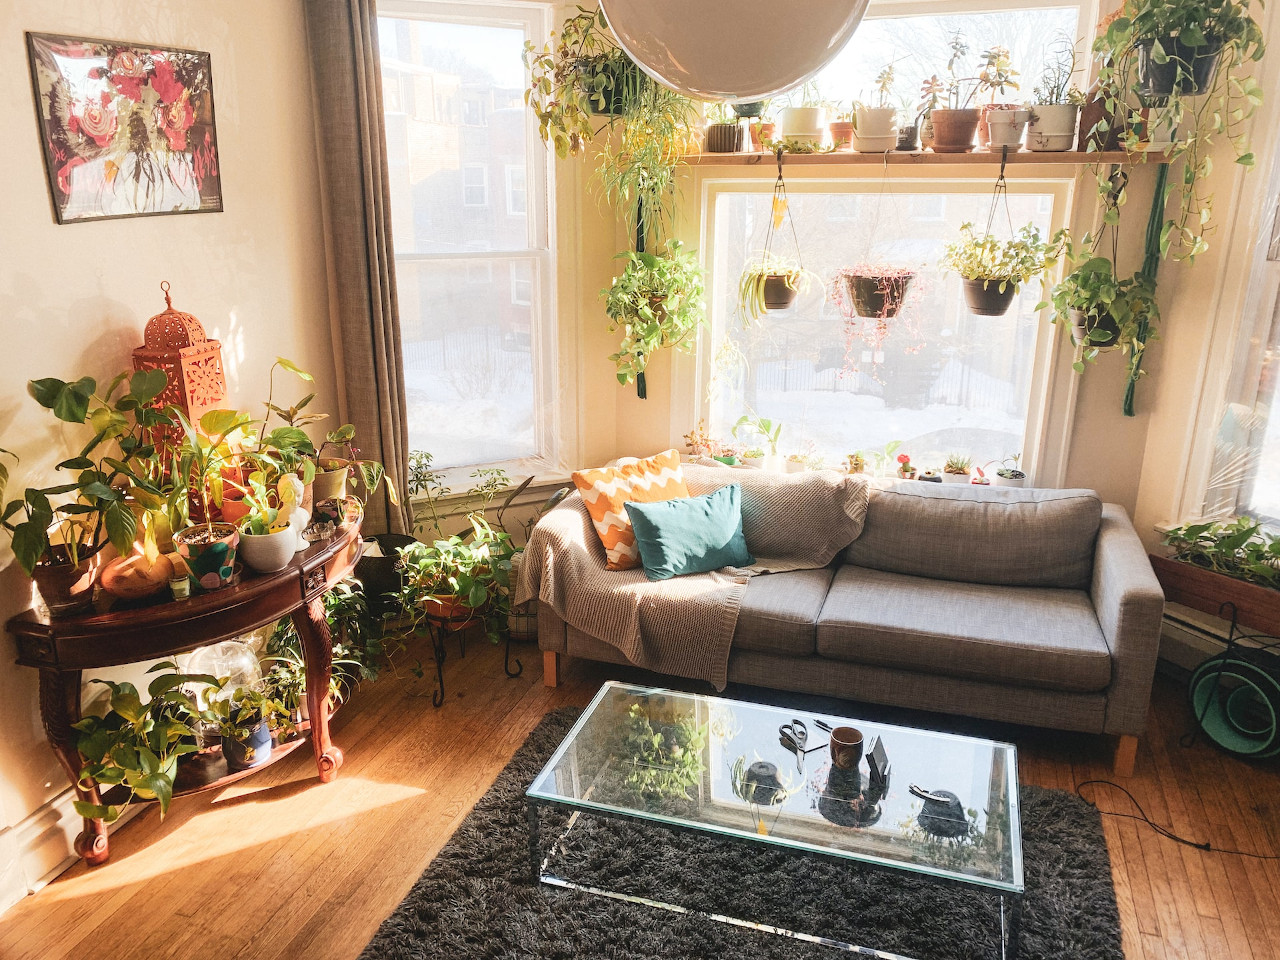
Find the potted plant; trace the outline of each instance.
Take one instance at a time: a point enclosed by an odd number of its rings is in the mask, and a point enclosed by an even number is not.
[[[472,530],[464,536],[453,536],[428,544],[415,542],[401,549],[400,555],[403,583],[397,599],[406,630],[416,636],[427,636],[431,621],[452,629],[461,629],[479,618],[483,619],[488,637],[496,643],[506,626],[511,604],[511,558],[515,550],[508,534],[491,526],[480,512],[473,512],[468,518]]]
[[[995,148],[1007,146],[1017,148],[1021,141],[1023,130],[1029,118],[1029,112],[1019,104],[995,101],[997,96],[1004,97],[1008,91],[1021,89],[1016,79],[1020,73],[1012,66],[1009,48],[1002,45],[994,45],[981,54],[982,63],[977,80],[979,89],[990,93],[990,101],[982,107],[977,133],[979,145]]]
[[[852,475],[865,473],[866,469],[866,461],[862,451],[856,451],[846,457],[846,472]]]
[[[229,441],[230,436],[241,431],[253,422],[249,414],[230,410],[210,410],[200,418],[198,428],[180,411],[174,411],[184,435],[178,462],[178,474],[185,482],[192,498],[202,507],[204,519],[174,534],[174,542],[178,552],[186,561],[191,581],[207,590],[219,589],[232,583],[239,536],[237,526],[223,521],[215,522],[213,508],[221,499],[224,482],[223,468],[239,461],[241,454],[236,452]]]
[[[1118,348],[1128,355],[1130,368],[1140,360],[1147,341],[1154,337],[1153,326],[1159,319],[1154,280],[1140,270],[1128,278],[1116,278],[1111,261],[1106,257],[1086,254],[1081,262],[1061,281],[1052,288],[1050,301],[1037,305],[1041,308],[1052,305],[1054,322],[1069,324],[1077,350],[1073,365],[1078,374],[1105,349]]]
[[[972,466],[972,459],[960,454],[952,453],[947,455],[943,470],[943,483],[968,483],[970,479],[970,470]]]
[[[891,62],[878,73],[875,83],[876,97],[873,105],[855,102],[852,114],[853,124],[853,146],[859,152],[885,152],[894,149],[898,143],[898,126],[897,109],[892,103],[892,90],[894,82],[894,66]]]
[[[1074,81],[1078,63],[1076,45],[1068,36],[1060,35],[1051,46],[1039,81],[1033,89],[1033,102],[1027,133],[1027,147],[1034,152],[1058,152],[1071,150],[1075,144],[1080,111],[1085,101],[1085,96]]]
[[[273,734],[293,729],[288,708],[262,691],[249,687],[238,687],[227,697],[211,697],[206,707],[210,722],[214,723],[222,740],[222,751],[228,770],[237,772],[265,764],[271,757]]]
[[[943,479],[939,471],[935,468],[928,468],[921,472],[918,478],[920,481],[942,483]]]
[[[970,106],[978,88],[978,77],[960,77],[962,59],[968,55],[969,46],[958,30],[952,37],[949,44],[951,53],[947,66],[948,78],[942,82],[934,75],[922,88],[922,110],[928,118],[930,148],[939,153],[969,153],[975,148],[974,139],[980,118],[980,111]]]
[[[77,748],[86,762],[80,772],[81,783],[91,780],[100,787],[120,785],[127,791],[123,802],[108,804],[77,801],[73,805],[80,816],[114,822],[133,798],[158,801],[162,819],[171,802],[179,758],[197,750],[192,722],[201,719],[203,712],[187,690],[192,687],[217,687],[218,679],[209,675],[176,673],[177,664],[168,661],[154,664],[147,673],[161,673],[148,686],[149,701],[144,705],[133,683],[93,680],[110,688],[108,709],[104,716],[87,716],[76,723]]]
[[[764,469],[767,454],[763,447],[748,447],[744,452],[742,456],[742,462],[745,466],[760,469]]]
[[[1204,192],[1201,181],[1213,169],[1210,153],[1219,142],[1229,141],[1236,162],[1248,167],[1254,163],[1247,135],[1239,130],[1261,102],[1264,94],[1257,80],[1243,72],[1265,54],[1265,39],[1248,0],[1181,0],[1175,4],[1157,0],[1126,0],[1116,17],[1094,43],[1095,57],[1102,63],[1098,76],[1100,115],[1111,128],[1119,128],[1118,142],[1130,153],[1142,153],[1152,141],[1168,143],[1159,159],[1173,166],[1170,177],[1177,199],[1161,230],[1161,254],[1191,260],[1208,248],[1205,236],[1212,223],[1212,197]],[[1110,189],[1100,181],[1100,192]]]
[[[793,102],[781,109],[778,116],[777,131],[780,139],[809,144],[815,146],[820,145],[825,131],[824,119],[825,108],[816,84],[812,82],[806,82],[792,98]]]
[[[1272,634],[1280,617],[1280,539],[1268,532],[1261,522],[1245,515],[1226,521],[1207,521],[1188,524],[1168,530],[1163,541],[1174,552],[1171,557],[1151,555],[1150,560],[1168,601],[1184,604],[1219,617],[1222,603],[1232,602],[1239,624]]]
[[[808,455],[800,453],[794,453],[786,456],[785,461],[785,472],[790,473],[798,473],[806,471],[809,465],[808,460]]]
[[[706,150],[712,153],[732,153],[742,150],[743,131],[734,112],[725,103],[715,103],[708,109],[708,123],[706,129]]]
[[[898,464],[897,474],[899,478],[910,480],[916,478],[917,469],[912,465],[908,454],[903,453],[898,455],[896,459]]]
[[[961,226],[961,236],[946,246],[942,262],[943,267],[960,275],[963,279],[965,296],[970,310],[980,316],[1004,316],[1021,284],[1029,281],[1037,274],[1043,275],[1057,262],[1067,241],[1066,231],[1060,230],[1047,242],[1043,241],[1037,228],[1027,223],[1011,240],[999,240],[989,233],[978,236],[970,222]]]
[[[992,478],[992,485],[999,486],[1020,488],[1025,486],[1027,478],[1025,473],[1019,469],[1020,454],[1016,454],[1001,461]]]
[[[119,374],[99,393],[97,381],[87,376],[70,383],[52,377],[28,382],[28,393],[62,422],[92,426],[93,436],[78,453],[55,466],[70,475],[66,481],[45,487],[27,487],[20,498],[5,503],[0,519],[21,569],[34,580],[52,616],[62,616],[83,609],[91,602],[93,587],[102,564],[101,548],[110,542],[122,557],[130,557],[141,532],[145,549],[145,568],[158,562],[157,527],[144,503],[161,509],[171,501],[162,458],[151,438],[173,421],[152,406],[167,384],[167,376],[159,370]],[[0,498],[8,481],[8,469],[0,466]]]
[[[360,479],[366,499],[375,493],[380,484],[385,482],[391,502],[398,505],[399,501],[397,490],[380,462],[358,458],[359,451],[353,446],[355,430],[352,424],[346,424],[326,434],[325,440],[317,451],[318,469],[315,474],[313,489],[316,502],[346,496],[348,479],[354,469]],[[325,451],[331,447],[336,448],[337,455],[325,456]]]
[[[640,381],[651,356],[660,349],[673,348],[687,352],[693,349],[698,330],[706,318],[703,272],[694,253],[685,251],[679,241],[670,240],[663,254],[626,252],[615,257],[626,261],[625,269],[601,295],[605,300],[605,311],[610,319],[610,331],[622,330],[623,338],[619,350],[608,358],[616,364],[618,383],[623,384]]]
[[[760,119],[764,114],[769,104],[769,100],[759,100],[732,104],[732,109],[736,117],[740,119]]]
[[[775,312],[789,309],[800,294],[809,290],[813,277],[798,261],[770,253],[764,253],[749,261],[739,278],[738,311],[745,323],[759,321],[769,312]]]
[[[238,554],[252,570],[267,573],[283,569],[297,552],[299,544],[298,532],[291,526],[287,517],[282,515],[280,510],[270,505],[271,495],[258,474],[249,479],[250,491],[244,499],[250,511],[239,525]]]
[[[753,413],[741,415],[731,432],[735,439],[741,439],[744,431],[749,436],[762,440],[767,446],[767,455],[763,446],[754,445],[747,455],[758,452],[758,458],[764,461],[760,465],[767,469],[778,469],[778,445],[783,427],[782,423],[758,416]]]
[[[848,151],[853,149],[854,132],[853,109],[841,111],[838,106],[832,106],[827,114],[832,118],[828,124],[828,130],[832,147],[837,151]]]
[[[828,296],[847,318],[855,315],[866,318],[887,319],[897,317],[916,273],[906,268],[863,263],[837,269],[828,289]]]

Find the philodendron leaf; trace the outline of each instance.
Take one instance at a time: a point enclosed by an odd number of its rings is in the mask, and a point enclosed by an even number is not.
[[[82,801],[74,801],[73,806],[78,815],[87,819],[100,819],[107,823],[111,823],[118,819],[123,809],[121,806],[97,805]]]
[[[312,375],[301,369],[288,359],[281,357],[277,357],[276,363],[284,369],[298,376],[304,380],[310,382],[314,380]]]
[[[102,513],[108,538],[121,556],[128,556],[132,550],[137,530],[137,520],[134,514],[122,501],[117,500],[110,503]]]
[[[133,374],[130,383],[130,393],[139,404],[146,404],[154,400],[162,394],[168,383],[167,373],[162,369],[155,369],[138,371]]]
[[[28,392],[38,403],[54,412],[55,416],[66,422],[83,423],[88,415],[88,405],[96,386],[96,381],[92,378],[86,377],[70,384],[55,378],[28,381]]]

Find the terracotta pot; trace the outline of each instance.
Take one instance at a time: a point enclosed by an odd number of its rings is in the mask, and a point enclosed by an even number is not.
[[[446,625],[447,629],[457,631],[474,624],[477,620],[476,611],[464,603],[461,598],[451,595],[432,595],[427,599],[425,608],[428,615],[435,619],[449,621]]]
[[[981,279],[973,280],[965,279],[963,284],[966,301],[971,312],[977,315],[997,317],[1005,315],[1010,307],[1017,292],[1017,286],[1012,282],[1006,282],[1004,290],[1000,291],[1000,280],[985,281]]]
[[[933,132],[932,149],[938,153],[963,153],[972,152],[974,148],[974,138],[979,120],[979,112],[975,109],[952,109],[936,108],[931,113]]]
[[[194,525],[175,534],[174,539],[178,552],[185,559],[192,582],[208,591],[228,586],[233,580],[237,547],[240,539],[238,529],[231,524],[214,522],[212,526],[213,538],[208,540],[208,526],[204,524]]]
[[[349,466],[326,470],[317,470],[312,486],[312,492],[313,502],[345,497],[347,484],[352,469]]]
[[[914,278],[913,272],[895,275],[846,275],[844,279],[849,297],[858,315],[865,318],[888,319],[897,316],[909,287]]]
[[[828,125],[831,142],[837,151],[849,151],[853,149],[853,124],[849,122],[833,122]]]
[[[153,564],[143,553],[139,552],[126,557],[116,557],[105,564],[100,577],[100,582],[104,590],[113,595],[125,599],[136,599],[152,595],[166,588],[169,580],[174,577],[173,562],[165,555],[160,553]]]
[[[706,151],[712,153],[731,153],[741,151],[742,141],[742,129],[737,123],[716,123],[706,126]]]
[[[70,562],[69,554],[64,546],[54,545],[50,551],[53,562],[37,564],[32,573],[32,578],[51,617],[70,616],[89,607],[93,598],[93,588],[103,564],[103,559],[100,551],[88,557],[81,557],[79,563],[73,566]]]
[[[758,123],[754,123],[749,127],[750,131],[752,146],[757,152],[764,150],[764,140],[771,140],[775,137],[776,125],[771,122],[762,122]]]
[[[223,501],[219,511],[221,518],[224,522],[239,526],[240,521],[251,512],[251,507],[241,498],[234,498],[224,495]]]
[[[787,309],[793,304],[798,295],[798,290],[788,284],[786,275],[768,275],[765,279],[763,295],[766,309],[770,311],[778,311]]]

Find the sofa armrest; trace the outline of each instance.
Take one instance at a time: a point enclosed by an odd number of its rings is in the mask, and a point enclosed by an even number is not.
[[[1123,508],[1114,504],[1104,504],[1096,548],[1090,593],[1098,620],[1112,656],[1112,680],[1107,692],[1107,707],[1104,732],[1137,736],[1145,727],[1162,626],[1164,595],[1147,558],[1146,551]]]

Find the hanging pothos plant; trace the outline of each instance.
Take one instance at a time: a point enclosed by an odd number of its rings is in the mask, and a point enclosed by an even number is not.
[[[639,396],[644,397],[642,388],[644,371],[654,352],[669,347],[688,352],[695,344],[698,330],[706,316],[703,275],[695,253],[683,250],[679,241],[670,240],[663,254],[626,252],[616,257],[626,261],[625,269],[601,295],[605,300],[605,309],[611,321],[610,331],[622,330],[623,337],[619,350],[609,358],[617,364],[617,377],[620,385],[637,381]]]
[[[1156,128],[1171,134],[1172,144],[1156,158],[1181,169],[1174,176],[1176,207],[1166,218],[1162,209],[1158,248],[1161,256],[1192,260],[1209,247],[1204,235],[1212,222],[1213,197],[1204,192],[1203,182],[1213,171],[1213,145],[1227,140],[1236,163],[1252,167],[1254,160],[1247,137],[1238,130],[1262,102],[1263,92],[1257,80],[1242,71],[1265,54],[1265,42],[1260,25],[1252,17],[1249,0],[1125,0],[1117,16],[1093,45],[1099,63],[1099,94],[1106,112],[1091,132],[1098,140],[1115,133],[1128,152],[1145,161],[1144,145],[1155,138]],[[1099,171],[1099,191],[1105,196],[1111,189],[1109,174]]]

